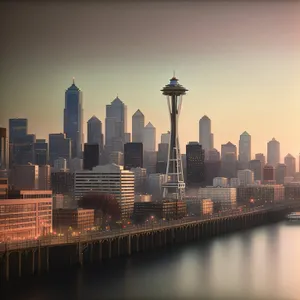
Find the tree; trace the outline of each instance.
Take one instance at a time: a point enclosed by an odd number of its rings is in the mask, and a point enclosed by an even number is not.
[[[95,220],[101,227],[106,223],[112,225],[119,221],[121,217],[121,212],[119,204],[115,196],[111,194],[101,193],[97,193],[93,192],[83,196],[79,201],[78,204],[80,208],[91,209],[95,209]]]

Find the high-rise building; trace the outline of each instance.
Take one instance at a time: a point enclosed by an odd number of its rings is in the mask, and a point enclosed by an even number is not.
[[[291,177],[289,176],[294,177],[296,172],[296,159],[291,154],[287,154],[284,159],[284,163],[286,166],[286,176]]]
[[[94,167],[92,171],[83,171],[75,173],[75,184],[74,195],[76,200],[78,200],[83,196],[89,193],[103,193],[110,194],[115,196],[120,206],[122,218],[124,219],[128,218],[132,215],[133,211],[134,203],[134,173],[128,170],[124,170],[122,166],[118,166],[114,164],[107,165]]]
[[[63,171],[58,171],[60,172],[55,172],[51,173],[51,189],[53,190],[53,194],[61,194],[66,195],[73,196],[74,186],[74,173],[67,172]]]
[[[178,83],[178,79],[174,76],[170,80],[169,84],[166,85],[161,91],[167,98],[170,117],[170,127],[171,129],[170,134],[169,151],[167,168],[166,175],[167,180],[163,187],[163,198],[166,200],[176,201],[176,202],[184,200],[185,186],[182,161],[180,150],[178,130],[178,122],[181,108],[182,104],[182,96],[185,95],[188,90]]]
[[[11,180],[13,188],[17,190],[34,190],[39,188],[39,166],[30,164],[26,165],[15,165],[12,169],[11,176]]]
[[[187,186],[190,187],[199,187],[204,184],[205,180],[205,167],[204,162],[205,154],[204,150],[201,145],[197,142],[188,142],[190,143],[186,145],[186,156],[187,174],[186,178]]]
[[[67,160],[64,158],[61,157],[55,160],[54,161],[53,166],[54,164],[54,172],[66,172],[67,170]]]
[[[132,142],[131,141],[131,133],[125,132],[124,135],[124,144]]]
[[[266,161],[265,156],[263,153],[259,153],[255,154],[255,160],[259,160],[261,163],[262,168],[266,165]]]
[[[92,169],[100,164],[100,144],[96,143],[97,144],[86,144],[88,143],[84,144],[83,163],[83,169],[86,170],[92,170]]]
[[[145,125],[145,118],[143,113],[138,109],[133,115],[132,118],[132,142],[139,143],[143,143],[143,133]]]
[[[267,147],[267,163],[275,168],[280,161],[280,144],[274,137],[272,140],[268,142]]]
[[[262,180],[262,173],[263,167],[261,161],[258,159],[254,159],[256,160],[251,160],[249,163],[249,168],[254,174],[254,180]]]
[[[154,174],[149,174],[149,175],[146,181],[147,188],[147,192],[152,195],[152,199],[155,201],[157,201],[162,200],[163,192],[163,186],[166,181],[166,176],[165,174],[153,173]]]
[[[48,164],[49,156],[49,151],[48,144],[45,139],[37,139],[35,143],[34,144],[34,164],[41,166],[46,165]]]
[[[144,151],[143,164],[144,168],[146,168],[148,174],[156,173],[157,157],[157,152],[155,151]]]
[[[0,169],[8,169],[9,167],[9,146],[7,132],[6,128],[0,128]]]
[[[65,95],[64,123],[64,132],[66,135],[66,137],[71,139],[72,143],[71,148],[72,146],[71,152],[72,158],[77,157],[82,157],[82,146],[84,138],[83,137],[83,106],[82,91],[75,85],[74,78],[73,80],[73,84],[66,90]]]
[[[214,147],[214,135],[212,132],[210,135],[210,149],[213,149]]]
[[[103,139],[102,122],[95,116],[94,116],[90,118],[87,123],[87,144],[98,144],[99,146],[99,151],[102,152],[103,150]]]
[[[115,164],[121,166],[123,166],[124,162],[124,154],[122,152],[118,151],[112,151],[109,157],[109,163],[111,164]]]
[[[144,168],[136,167],[138,168],[133,168],[129,171],[131,171],[134,173],[135,183],[135,193],[145,193],[146,188],[147,172],[145,168]]]
[[[220,161],[220,154],[218,150],[213,148],[214,149],[209,150],[207,153],[207,157],[204,159],[207,161]]]
[[[266,164],[263,169],[263,179],[264,183],[273,183],[275,180],[275,169],[272,165]]]
[[[156,173],[158,173],[165,174],[167,165],[169,148],[169,144],[165,143],[159,143],[158,145],[157,160]]]
[[[284,178],[286,177],[287,167],[285,164],[280,164],[282,163],[278,164],[277,165],[275,171],[275,179],[277,184],[284,184]]]
[[[124,139],[124,135],[127,130],[127,106],[117,97],[108,105],[106,105],[105,131],[105,146],[109,154],[112,151],[123,151]]]
[[[74,157],[76,158],[72,158],[69,162],[69,171],[74,173],[74,172],[83,170],[83,160],[82,158]]]
[[[222,144],[221,147],[221,160],[225,160],[224,159],[227,153],[233,153],[237,158],[237,149],[236,145],[235,145],[230,142],[226,143],[228,144]]]
[[[62,158],[66,159],[67,163],[68,164],[71,158],[71,140],[70,138],[66,138],[66,135],[62,133],[56,133],[54,134],[49,134],[49,157],[50,165],[52,166],[54,165],[54,161],[58,159],[58,158]]]
[[[237,174],[239,181],[240,185],[245,186],[254,184],[254,172],[248,169],[244,169],[246,170],[239,170],[237,173]]]
[[[143,168],[143,144],[140,142],[134,142],[130,143],[126,143],[124,146],[124,168],[125,170],[129,170],[133,168]]]
[[[205,114],[199,121],[199,141],[202,147],[205,151],[206,152],[211,149],[212,144],[211,137],[212,139],[211,130],[211,121]]]
[[[16,119],[9,119],[9,163],[11,167],[14,165],[20,165],[29,163],[33,163],[34,159],[34,153],[33,144],[35,143],[36,139],[35,135],[27,133],[28,129],[28,119],[23,119],[18,118]]]
[[[243,170],[244,169],[248,168],[249,162],[251,159],[251,136],[245,131],[240,135],[239,146],[239,154],[238,158],[239,162],[239,168]]]
[[[231,178],[236,178],[237,176],[237,162],[236,153],[232,152],[228,152],[224,154],[224,155],[221,162],[221,175],[222,177]]]
[[[39,190],[50,190],[51,188],[51,169],[50,165],[41,165],[37,168],[39,168],[38,175],[39,178],[37,179],[39,180],[38,185]]]
[[[166,133],[161,134],[161,143],[164,144],[169,144],[170,138],[170,131],[169,131]]]
[[[144,127],[143,134],[143,141],[144,151],[155,151],[156,149],[156,129],[150,122]]]

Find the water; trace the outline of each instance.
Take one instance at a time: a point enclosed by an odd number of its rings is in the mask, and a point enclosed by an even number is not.
[[[300,299],[300,226],[280,223],[215,238],[204,243],[198,242],[170,249],[144,254],[139,254],[127,259],[120,259],[107,262],[101,265],[86,266],[81,269],[47,275],[13,284],[0,299],[18,300],[61,300],[131,299],[233,299],[245,300],[250,299],[273,299]]]

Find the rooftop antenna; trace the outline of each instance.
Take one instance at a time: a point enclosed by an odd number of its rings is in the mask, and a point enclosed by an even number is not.
[[[75,77],[73,77],[72,82],[73,80],[73,84],[75,84]]]

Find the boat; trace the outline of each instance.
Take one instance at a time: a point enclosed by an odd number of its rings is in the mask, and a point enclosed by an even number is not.
[[[286,216],[286,220],[292,223],[299,223],[300,225],[300,212],[293,212],[291,213]]]

